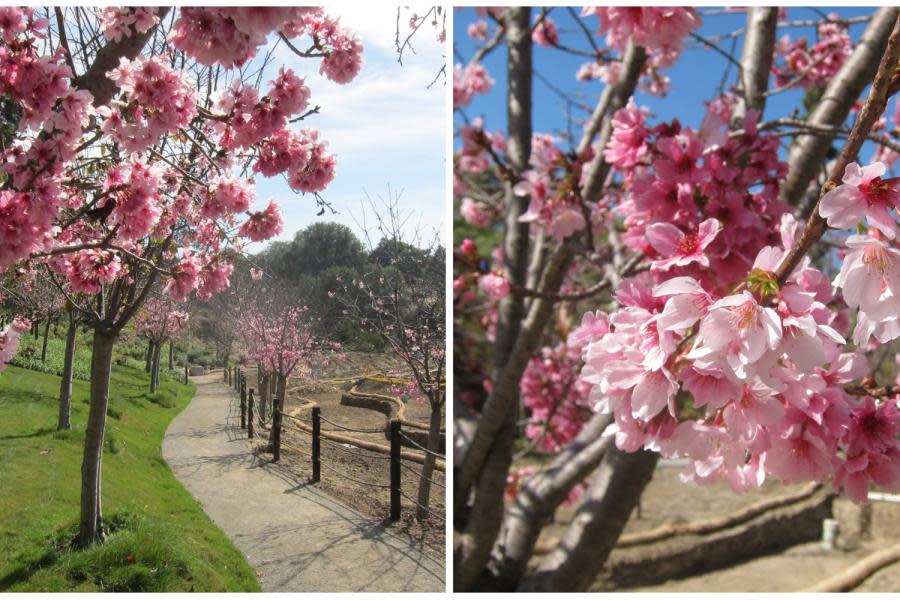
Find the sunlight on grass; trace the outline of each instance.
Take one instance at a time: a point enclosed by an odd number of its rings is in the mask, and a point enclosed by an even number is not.
[[[0,509],[0,591],[259,591],[255,575],[242,556],[174,477],[162,459],[160,446],[167,424],[190,401],[195,389],[164,377],[157,395],[150,395],[148,377],[141,369],[117,365],[113,371],[103,475],[103,507],[110,533],[107,543],[81,551],[72,549],[69,543],[77,531],[82,447],[87,410],[88,383],[75,381],[72,409],[73,431],[55,432],[59,377],[10,366],[0,374]]]

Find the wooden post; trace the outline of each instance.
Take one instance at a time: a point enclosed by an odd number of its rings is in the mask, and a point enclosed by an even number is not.
[[[247,407],[246,388],[244,375],[242,373],[239,377],[239,382],[238,386],[239,388],[241,420],[241,429],[247,429]]]
[[[320,460],[320,406],[313,406],[312,411],[312,483],[316,483],[320,481],[320,471],[321,467]]]
[[[276,408],[273,412],[273,462],[278,462],[280,459],[281,431],[282,421],[282,414],[277,399],[273,403]]]
[[[248,435],[248,439],[254,439],[254,388],[249,388],[248,397],[248,418],[247,425]]]
[[[390,519],[394,522],[399,521],[401,516],[401,449],[400,430],[401,424],[399,420],[392,420],[390,423],[390,432],[391,436],[390,445],[391,450],[390,457]]]

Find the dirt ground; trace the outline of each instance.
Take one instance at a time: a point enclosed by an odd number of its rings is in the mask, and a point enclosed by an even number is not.
[[[386,518],[389,513],[389,461],[387,455],[322,439],[321,450],[321,480],[317,487],[366,514]],[[321,407],[322,429],[387,447],[389,442],[384,432],[387,420],[383,414],[373,410],[341,405],[341,394],[352,386],[348,383],[338,384],[315,381],[289,386],[285,410],[288,414],[309,401],[314,401]],[[421,464],[404,459],[401,480],[403,494],[401,522],[395,525],[422,542],[429,550],[440,556],[445,555],[445,521],[446,509],[444,473],[436,470],[431,479],[440,485],[432,485],[429,508],[433,515],[421,523],[414,518],[420,478]],[[297,424],[285,418],[281,461],[299,475],[311,475],[311,463],[308,455],[311,451],[311,434],[296,428]],[[381,370],[392,371],[398,368],[398,361],[387,355],[375,355],[350,352],[346,359],[335,364],[319,376],[320,380],[345,378]],[[407,419],[426,422],[430,412],[429,405],[410,402],[407,406]],[[366,382],[366,390],[391,396],[387,386]],[[248,387],[256,382],[255,370],[248,370]],[[339,426],[374,431],[365,433],[344,431]],[[309,425],[309,412],[305,410],[302,414]]]
[[[873,503],[870,536],[847,548],[826,550],[817,541],[791,547],[782,552],[759,557],[728,568],[652,586],[617,589],[622,592],[785,592],[800,591],[842,571],[873,552],[900,542],[900,504]],[[659,467],[642,497],[640,514],[634,514],[624,530],[628,533],[652,529],[668,523],[681,523],[707,519],[711,517],[730,514],[764,498],[779,496],[797,489],[769,480],[759,489],[743,495],[736,495],[725,485],[701,486],[683,483],[678,479],[679,465],[668,462]],[[900,592],[900,562],[875,573],[854,590],[858,592]],[[548,548],[561,535],[577,509],[577,504],[558,510],[555,523],[544,530],[538,548]],[[841,516],[841,527],[845,526],[842,515],[860,510],[846,500],[838,498],[835,502],[835,514]]]

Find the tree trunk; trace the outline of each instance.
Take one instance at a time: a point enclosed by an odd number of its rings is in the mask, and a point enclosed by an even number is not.
[[[41,363],[46,361],[48,341],[50,325],[50,320],[47,320],[44,327],[43,338],[41,356]]]
[[[173,347],[174,341],[169,339],[168,357],[169,369],[170,371],[174,370],[174,360]]]
[[[151,372],[150,389],[151,393],[155,393],[158,390],[159,383],[160,359],[162,344],[160,343],[155,343],[151,367]]]
[[[592,473],[598,466],[613,443],[614,437],[602,435],[612,421],[612,415],[595,414],[585,425],[576,438],[562,449],[540,473],[530,478],[521,487],[513,502],[508,504],[502,530],[495,544],[490,571],[490,580],[483,584],[493,591],[515,591],[525,573],[528,562],[535,550],[535,545],[542,530],[552,518],[557,508],[566,498],[573,487]]]
[[[154,343],[152,340],[148,340],[148,346],[145,361],[145,373],[151,373],[154,347]]]
[[[606,454],[588,491],[585,499],[556,548],[541,563],[536,572],[524,580],[517,590],[526,592],[545,591],[566,592],[583,591],[592,583],[601,569],[640,499],[641,494],[652,477],[658,457],[656,453],[644,450],[628,453],[613,447]]]
[[[436,458],[434,454],[426,453],[421,473],[422,477],[419,484],[417,501],[419,505],[416,513],[417,519],[422,520],[426,519],[429,513],[428,508],[430,504],[431,478],[433,474]],[[441,409],[442,403],[434,403],[432,407],[430,418],[428,438],[426,446],[428,450],[434,453],[439,453],[440,447]]]
[[[275,380],[275,393],[272,402],[272,411],[283,411],[285,400],[284,396],[286,391],[286,378],[282,375],[276,372],[273,376]],[[270,428],[268,443],[268,451],[273,451],[274,447],[274,427]]]
[[[91,376],[90,389],[91,393],[89,413],[85,436],[82,470],[81,509],[79,535],[79,545],[84,548],[104,539],[101,503],[101,470],[106,418],[108,408],[110,377],[116,335],[97,325],[95,329],[92,350]]]
[[[67,334],[62,377],[61,381],[59,410],[57,430],[67,430],[71,429],[71,403],[74,357],[77,332],[77,324],[74,313],[74,309],[70,309],[68,313],[69,323]]]

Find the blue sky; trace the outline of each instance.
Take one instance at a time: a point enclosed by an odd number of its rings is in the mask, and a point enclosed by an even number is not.
[[[322,105],[322,112],[295,126],[317,128],[337,158],[337,177],[323,194],[339,214],[318,216],[314,199],[292,192],[283,177],[267,178],[257,177],[257,208],[263,207],[274,196],[281,206],[285,220],[285,230],[278,239],[292,239],[295,232],[317,221],[333,221],[343,223],[358,231],[352,216],[361,217],[361,204],[367,191],[372,198],[387,195],[389,185],[393,192],[402,191],[401,208],[425,232],[444,231],[445,181],[445,87],[440,79],[431,89],[426,89],[444,63],[444,49],[430,28],[424,26],[414,40],[416,54],[405,53],[403,67],[398,64],[394,46],[397,7],[388,5],[339,5],[326,10],[360,35],[364,46],[364,64],[358,77],[346,86],[333,83],[318,73],[319,60],[298,58],[283,44],[278,45],[269,81],[282,63],[305,77],[311,92],[310,106]],[[246,247],[251,253],[259,252],[266,244],[256,243]]]
[[[724,57],[693,40],[687,40],[686,49],[679,61],[666,71],[672,83],[667,97],[661,98],[639,91],[635,96],[636,104],[650,108],[653,123],[670,120],[676,117],[685,125],[698,128],[705,111],[704,103],[715,97],[723,73],[728,63]],[[579,66],[590,59],[570,55],[555,49],[534,46],[534,70],[569,95],[582,99],[588,106],[593,106],[603,89],[602,82],[579,82],[574,78]],[[505,129],[504,93],[506,88],[505,73],[506,49],[499,46],[483,62],[496,84],[491,93],[476,97],[464,111],[471,118],[483,115],[488,131]],[[534,86],[534,106],[541,109],[534,111],[534,131],[559,135],[566,131],[565,102],[544,83],[535,77]],[[471,8],[455,12],[454,31],[455,63],[460,62],[460,55],[467,62],[479,43],[469,37],[466,32],[468,25],[478,19]],[[565,8],[556,6],[549,14],[560,30],[562,44],[582,49],[588,48],[584,35]],[[697,33],[709,38],[743,28],[746,16],[742,13],[703,16],[703,25]],[[799,88],[772,96],[768,101],[764,119],[788,116],[800,103],[803,93]],[[826,13],[836,12],[844,18],[871,14],[875,8],[828,8],[820,9]],[[810,7],[790,7],[787,20],[819,18],[820,14]],[[787,32],[793,39],[804,37],[815,40],[814,27],[779,29],[778,37]],[[850,30],[854,43],[865,29],[865,24],[852,24]],[[584,22],[591,31],[596,31],[599,22],[596,17],[584,17]],[[733,54],[739,59],[743,38],[739,37]],[[732,67],[726,87],[736,81],[736,70]],[[574,108],[572,113],[582,121],[587,114]],[[873,152],[871,147],[864,149],[862,156],[866,160]],[[576,144],[581,130],[577,125],[574,134]],[[715,10],[711,7],[701,7],[701,14]],[[730,41],[721,43],[726,50],[731,50]],[[604,46],[604,37],[595,38],[600,46]],[[454,122],[458,127],[462,120],[457,116]],[[534,9],[534,19],[540,14],[539,9]],[[459,140],[454,140],[454,147],[459,148]]]

